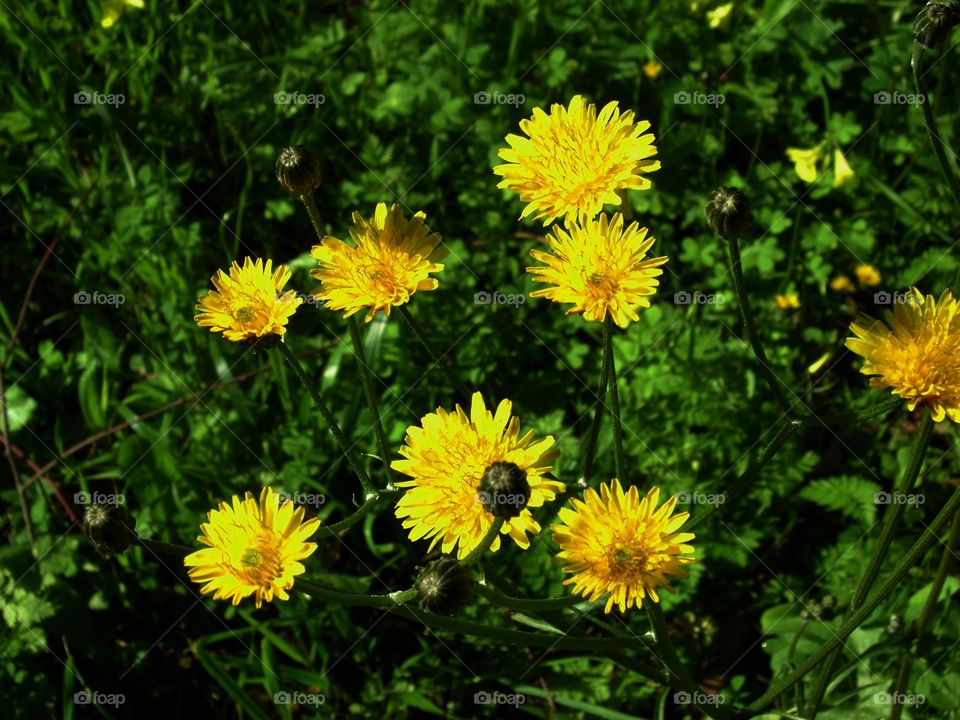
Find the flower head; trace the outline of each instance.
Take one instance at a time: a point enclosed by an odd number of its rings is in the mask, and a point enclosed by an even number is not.
[[[508,400],[501,401],[494,415],[487,409],[478,391],[473,395],[469,417],[459,405],[452,414],[440,408],[422,418],[421,425],[408,428],[404,445],[399,452],[404,457],[393,462],[391,467],[413,479],[396,483],[398,487],[408,488],[397,504],[396,511],[412,541],[431,537],[430,550],[440,542],[442,553],[455,553],[461,560],[478,546],[495,520],[481,486],[492,467],[498,472],[508,465],[516,473],[524,473],[529,496],[513,499],[519,504],[526,504],[519,514],[505,519],[501,531],[523,549],[529,548],[528,533],[539,534],[540,528],[530,511],[553,499],[565,485],[546,476],[559,452],[552,450],[553,437],[535,440],[533,430],[521,436],[519,418],[511,416],[512,403]],[[500,536],[490,546],[494,552],[500,548]],[[502,504],[510,501],[509,496],[496,499]]]
[[[399,205],[394,204],[388,213],[385,203],[378,203],[373,217],[368,221],[358,213],[353,214],[353,226],[349,232],[355,244],[349,244],[330,236],[325,237],[322,243],[312,248],[311,255],[321,266],[310,274],[321,282],[321,288],[313,295],[332,310],[345,310],[345,318],[367,308],[366,322],[371,321],[377,312],[383,311],[389,316],[392,307],[406,304],[415,292],[435,290],[439,283],[429,274],[442,270],[444,265],[437,262],[447,256],[447,249],[439,247],[440,237],[424,224],[425,214],[419,211],[411,218],[405,218]]]
[[[788,293],[786,294],[777,294],[775,297],[775,303],[778,308],[782,310],[792,309],[796,309],[800,307],[800,301],[796,293]]]
[[[572,508],[561,508],[558,518],[563,523],[552,525],[553,537],[562,550],[557,557],[565,565],[564,572],[572,574],[563,584],[574,586],[572,591],[593,601],[609,592],[605,607],[606,614],[616,604],[622,613],[635,605],[640,608],[645,597],[659,603],[658,587],[670,590],[668,576],[687,577],[682,565],[694,562],[693,547],[687,543],[695,537],[692,533],[677,532],[688,518],[688,512],[672,515],[678,498],[672,497],[658,509],[659,489],[654,486],[642,500],[635,485],[625,492],[617,478],[611,484],[601,483],[600,494],[593,488],[586,490],[583,501],[572,499]]]
[[[840,187],[853,181],[856,177],[855,173],[840,149],[836,148],[834,152],[834,187]]]
[[[631,322],[639,320],[637,309],[650,306],[648,297],[654,294],[667,257],[646,258],[647,253],[656,239],[647,235],[647,228],[640,228],[635,221],[625,228],[622,215],[616,213],[611,220],[605,213],[597,219],[571,225],[568,231],[555,226],[548,238],[551,252],[532,250],[530,255],[546,265],[527,268],[537,282],[547,283],[552,286],[532,292],[531,297],[545,297],[559,303],[570,303],[574,305],[566,314],[582,313],[586,320],[603,322],[608,312],[619,327],[624,328]]]
[[[616,191],[623,189],[649,189],[652,183],[644,175],[660,168],[660,162],[651,158],[657,154],[653,133],[645,133],[650,126],[648,121],[634,122],[633,111],[620,112],[617,102],[609,102],[598,114],[595,105],[576,95],[567,108],[559,104],[552,105],[550,115],[536,107],[531,119],[521,120],[520,127],[527,137],[510,134],[506,139],[510,147],[499,150],[499,155],[506,163],[494,167],[494,172],[503,177],[498,186],[515,192],[526,205],[520,217],[532,216],[547,225],[560,216],[569,223],[578,218],[593,218],[605,204],[619,205],[622,201]]]
[[[819,145],[810,149],[792,148],[788,148],[786,152],[789,158],[795,165],[795,170],[800,179],[808,183],[813,183],[816,179],[818,173],[817,164],[821,156],[822,149]]]
[[[727,24],[733,9],[734,3],[730,2],[719,6],[707,12],[707,16],[709,27],[713,29],[717,29]]]
[[[654,80],[658,77],[662,70],[662,64],[655,60],[650,60],[642,66],[642,70],[645,76],[650,80]]]
[[[143,0],[102,0],[101,5],[102,13],[101,26],[106,29],[110,28],[119,20],[127,7],[141,9],[145,8]]]
[[[258,502],[249,491],[243,500],[234,495],[230,504],[223,502],[208,514],[208,523],[201,525],[202,533],[197,540],[208,547],[194,552],[183,560],[192,581],[202,584],[201,594],[214,593],[214,600],[231,599],[234,606],[244,598],[254,594],[257,608],[275,598],[286,601],[295,576],[302,574],[306,568],[299,562],[314,553],[317,545],[306,541],[321,526],[317,518],[304,522],[304,508],[296,508],[290,500],[280,503],[280,496],[267,486],[262,491]]]
[[[849,277],[841,274],[831,279],[829,286],[832,291],[843,293],[851,293],[855,291],[855,285]]]
[[[219,269],[211,280],[215,288],[197,302],[195,320],[200,327],[209,327],[212,332],[222,332],[227,339],[236,342],[249,340],[275,334],[282,337],[285,333],[288,319],[304,300],[293,291],[281,291],[292,274],[281,265],[274,271],[272,267],[272,260],[253,260],[247,256],[242,267],[233,261],[228,274]]]
[[[880,284],[882,278],[880,272],[875,266],[868,264],[860,264],[855,269],[855,273],[858,281],[861,285],[870,286],[875,286]]]
[[[855,337],[847,338],[845,345],[866,359],[861,372],[872,376],[869,383],[877,389],[891,388],[893,394],[906,399],[910,411],[922,403],[929,405],[934,420],[939,422],[948,417],[955,422],[960,422],[960,313],[957,302],[949,290],[945,291],[938,302],[934,296],[924,296],[913,287],[894,308],[885,312],[885,323],[863,315],[850,326]]]

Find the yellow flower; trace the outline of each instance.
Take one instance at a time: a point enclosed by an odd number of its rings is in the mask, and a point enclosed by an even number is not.
[[[367,221],[358,212],[353,214],[353,226],[349,232],[355,244],[349,244],[330,236],[325,237],[322,244],[312,247],[311,255],[321,266],[310,274],[321,282],[321,289],[312,294],[330,310],[346,310],[344,317],[348,317],[366,308],[366,322],[370,322],[379,310],[389,316],[392,307],[406,304],[415,292],[435,290],[439,282],[429,275],[445,268],[439,261],[448,255],[446,248],[439,247],[440,235],[432,232],[424,223],[425,213],[418,212],[408,220],[403,214],[399,205],[394,204],[388,214],[385,203],[379,203],[371,220]]]
[[[862,374],[871,375],[870,384],[877,389],[891,388],[893,394],[906,399],[910,411],[923,402],[929,406],[934,420],[939,422],[948,417],[955,422],[960,422],[960,316],[957,303],[949,290],[945,290],[938,302],[934,296],[924,296],[913,287],[885,316],[886,323],[863,315],[849,327],[856,337],[848,338],[845,344],[849,349],[865,358]]]
[[[791,148],[787,148],[787,154],[789,158],[795,165],[795,170],[798,176],[804,181],[808,183],[813,183],[817,176],[817,163],[821,156],[821,146],[817,146],[809,149]]]
[[[494,522],[494,516],[483,504],[481,483],[495,464],[502,468],[512,464],[513,473],[524,474],[529,489],[525,507],[517,515],[506,520],[500,531],[523,549],[529,548],[528,533],[539,534],[540,528],[529,508],[540,508],[564,489],[563,483],[547,478],[552,463],[559,453],[551,449],[554,443],[552,435],[536,441],[532,430],[521,436],[519,418],[511,416],[512,403],[508,400],[501,401],[494,415],[487,409],[478,391],[473,395],[469,418],[458,404],[452,414],[440,409],[422,418],[421,426],[409,426],[400,454],[404,457],[391,463],[392,468],[413,478],[396,484],[407,489],[396,505],[396,514],[413,541],[431,537],[430,551],[440,542],[442,553],[454,553],[462,559],[478,546]],[[490,549],[496,552],[500,546],[500,537],[496,537]]]
[[[834,187],[840,187],[851,182],[855,179],[855,174],[852,168],[839,148],[834,151],[834,173],[835,171]]]
[[[661,72],[662,68],[662,64],[652,59],[643,65],[642,70],[645,76],[649,79],[653,80],[657,78]]]
[[[860,264],[855,269],[855,273],[860,284],[867,286],[877,286],[881,281],[881,275],[877,268],[869,264]]]
[[[640,608],[645,597],[659,603],[658,587],[671,591],[668,576],[687,577],[682,565],[694,562],[693,547],[687,543],[695,537],[692,533],[677,532],[690,515],[686,512],[672,515],[678,498],[672,497],[658,509],[659,488],[653,487],[642,500],[635,485],[625,493],[616,477],[611,484],[601,483],[600,493],[590,487],[585,493],[583,501],[572,499],[572,508],[561,508],[558,517],[563,524],[552,525],[553,537],[562,550],[557,557],[565,565],[564,572],[573,574],[563,584],[573,586],[573,593],[589,598],[591,602],[609,592],[604,610],[608,614],[615,604],[621,613],[634,606]]]
[[[708,23],[710,28],[716,29],[723,25],[728,21],[732,11],[734,3],[727,3],[707,12]]]
[[[605,204],[618,205],[622,202],[616,191],[622,189],[649,189],[652,183],[644,175],[660,168],[660,161],[649,159],[657,154],[653,133],[644,134],[651,124],[646,121],[634,123],[634,112],[620,112],[617,102],[610,102],[597,114],[596,106],[577,95],[571,100],[568,108],[554,103],[548,116],[540,107],[534,109],[532,118],[520,121],[520,128],[528,137],[511,134],[505,138],[511,147],[499,150],[499,156],[506,163],[494,167],[494,173],[503,177],[498,186],[515,192],[526,204],[520,219],[531,215],[547,224],[564,215],[568,224],[578,218],[593,218]]]
[[[775,302],[778,308],[782,310],[791,309],[796,309],[800,307],[800,301],[798,296],[794,293],[789,293],[785,294],[777,294],[775,298]]]
[[[843,293],[851,293],[855,291],[855,286],[851,279],[845,275],[839,275],[830,280],[829,286],[832,291]]]
[[[267,260],[265,266],[261,258],[254,261],[247,257],[242,268],[234,261],[228,275],[220,269],[211,279],[215,289],[199,299],[196,308],[195,320],[200,327],[209,327],[212,332],[222,332],[227,339],[236,342],[259,338],[272,334],[284,336],[289,318],[304,300],[293,291],[281,292],[292,274],[283,266],[278,266],[276,271],[272,271],[272,260]]]
[[[306,570],[300,562],[312,554],[318,545],[306,541],[321,526],[317,518],[304,522],[304,508],[296,508],[290,500],[280,504],[280,496],[267,486],[262,491],[258,502],[249,491],[242,502],[238,496],[233,496],[231,503],[221,502],[218,508],[208,512],[208,522],[202,525],[198,542],[208,546],[189,555],[183,560],[192,581],[202,585],[201,594],[213,592],[215,600],[230,599],[235,606],[244,598],[254,594],[257,608],[275,598],[286,601],[295,577]]]
[[[655,293],[667,257],[645,258],[655,239],[647,236],[648,228],[640,228],[635,221],[625,228],[622,215],[617,213],[610,220],[605,213],[596,220],[587,220],[583,225],[573,224],[568,231],[555,226],[548,237],[551,253],[532,249],[531,255],[546,266],[527,267],[536,282],[546,283],[552,286],[532,292],[530,297],[546,297],[558,303],[570,303],[574,305],[566,314],[583,314],[585,320],[603,322],[608,312],[621,329],[639,318],[637,310],[651,306],[648,297]]]
[[[104,0],[101,2],[102,14],[101,26],[106,29],[112,27],[121,16],[127,7],[131,7],[139,9],[145,8],[143,0]]]

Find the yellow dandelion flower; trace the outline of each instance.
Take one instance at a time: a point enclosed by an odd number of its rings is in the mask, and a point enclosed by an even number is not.
[[[817,146],[809,149],[793,148],[787,148],[787,154],[789,158],[795,165],[795,170],[797,174],[804,182],[813,183],[816,179],[818,173],[817,168],[817,163],[821,156],[821,146]]]
[[[934,420],[939,422],[948,417],[954,422],[960,422],[960,312],[950,290],[946,290],[938,302],[933,295],[925,297],[913,287],[892,309],[885,312],[885,323],[862,314],[850,327],[855,337],[848,338],[845,344],[849,349],[865,358],[861,372],[870,376],[870,385],[878,389],[891,388],[894,395],[906,399],[910,411],[922,403],[929,405]]]
[[[559,303],[571,303],[575,306],[567,311],[567,315],[581,313],[586,320],[603,322],[608,312],[621,329],[639,318],[637,310],[651,306],[648,297],[655,294],[667,257],[646,258],[647,253],[656,239],[647,236],[648,228],[640,228],[635,221],[625,228],[622,214],[616,213],[610,220],[605,213],[582,224],[572,224],[568,231],[555,226],[548,237],[551,252],[532,250],[531,255],[546,266],[527,267],[535,280],[553,286],[532,292],[531,297],[545,297]]]
[[[273,271],[272,260],[255,260],[247,256],[242,267],[234,261],[229,270],[229,275],[220,270],[211,279],[215,289],[199,299],[196,308],[195,320],[200,327],[209,327],[212,332],[222,332],[227,339],[236,342],[249,340],[275,334],[282,337],[285,333],[288,320],[304,300],[293,291],[282,292],[291,274],[282,264]]]
[[[439,282],[429,275],[445,268],[439,261],[448,255],[448,251],[439,245],[441,238],[424,224],[425,214],[419,211],[409,220],[403,214],[400,206],[395,204],[388,213],[385,203],[379,203],[371,220],[367,221],[358,212],[353,214],[353,226],[349,232],[355,244],[349,244],[330,236],[325,237],[322,243],[312,248],[311,255],[321,265],[310,274],[321,282],[321,289],[312,294],[330,310],[345,310],[346,318],[366,308],[366,322],[370,322],[379,310],[389,316],[392,307],[406,304],[415,292],[435,290]]]
[[[800,300],[796,293],[788,293],[786,294],[777,294],[775,297],[775,303],[778,308],[782,310],[792,309],[796,309],[800,307]]]
[[[627,189],[643,190],[652,187],[645,175],[660,168],[660,161],[651,159],[657,152],[654,135],[646,132],[651,124],[646,121],[634,122],[634,112],[621,112],[616,101],[607,103],[598,114],[595,105],[576,95],[566,109],[560,104],[553,104],[549,115],[535,107],[532,119],[521,120],[520,127],[527,137],[509,134],[506,139],[510,147],[499,150],[499,156],[505,163],[494,167],[494,173],[503,177],[498,186],[515,192],[526,205],[520,218],[542,219],[546,226],[562,215],[569,223],[578,218],[593,218],[605,204],[618,205],[622,202],[616,190]]]
[[[652,60],[646,63],[642,66],[642,70],[645,76],[649,79],[654,80],[658,77],[662,70],[662,63]]]
[[[727,24],[731,15],[734,3],[727,3],[707,12],[708,25],[712,29],[717,29]]]
[[[296,508],[290,500],[280,503],[280,496],[269,487],[262,489],[259,501],[248,491],[242,501],[234,495],[230,504],[223,502],[217,508],[208,512],[208,522],[202,525],[198,542],[208,546],[189,555],[183,561],[191,580],[202,585],[201,594],[214,593],[214,600],[230,599],[233,605],[238,605],[242,599],[254,595],[257,608],[275,598],[286,601],[295,577],[306,570],[300,562],[313,553],[318,545],[306,541],[320,526],[319,520],[314,518],[304,522],[304,508]]]
[[[881,281],[881,275],[879,271],[875,266],[868,264],[860,264],[855,269],[855,273],[858,281],[861,285],[870,286],[877,286]]]
[[[143,0],[102,0],[101,5],[102,13],[101,26],[106,29],[112,27],[125,11],[127,7],[141,9],[145,8]]]
[[[690,515],[686,512],[672,515],[678,498],[672,497],[658,509],[659,488],[653,487],[642,500],[635,485],[624,491],[616,477],[610,485],[602,483],[599,495],[593,487],[585,491],[584,500],[572,499],[572,508],[561,508],[558,517],[562,524],[552,524],[553,537],[562,550],[557,557],[571,577],[564,581],[565,585],[573,585],[573,592],[594,601],[607,592],[606,614],[616,605],[621,613],[634,606],[640,608],[645,597],[659,603],[658,588],[670,589],[668,576],[687,577],[682,565],[694,562],[693,547],[687,543],[695,537],[692,533],[677,532]]]
[[[834,187],[840,187],[849,183],[855,179],[855,173],[845,157],[838,147],[834,153],[834,170],[835,176],[834,183]]]
[[[829,284],[830,289],[836,292],[845,293],[851,293],[855,291],[855,285],[849,277],[845,275],[839,275],[833,278],[832,278]]]
[[[442,551],[462,559],[478,546],[496,519],[488,509],[482,488],[492,473],[508,468],[524,486],[523,497],[517,499],[517,508],[526,503],[518,514],[505,520],[500,532],[525,550],[529,547],[528,533],[539,534],[540,528],[529,509],[541,507],[564,489],[564,484],[547,477],[558,451],[551,449],[554,443],[552,435],[535,441],[533,430],[521,436],[519,418],[511,416],[512,405],[509,400],[501,401],[494,415],[487,409],[478,391],[473,395],[469,417],[458,404],[452,414],[440,408],[422,418],[421,425],[408,428],[400,459],[391,464],[392,468],[413,479],[395,483],[407,490],[397,503],[395,513],[413,541],[431,537],[431,551],[439,542]],[[496,552],[501,544],[498,536],[489,549]]]

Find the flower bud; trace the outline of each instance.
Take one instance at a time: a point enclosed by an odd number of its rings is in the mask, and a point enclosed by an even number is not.
[[[705,213],[709,227],[720,237],[726,240],[732,240],[741,236],[748,229],[751,219],[751,215],[749,202],[745,194],[737,188],[729,187],[720,187],[712,193],[705,207]]]
[[[960,0],[930,0],[920,12],[914,22],[914,36],[917,41],[926,48],[932,48],[940,44],[960,21]]]
[[[420,607],[431,612],[447,615],[455,614],[469,603],[473,595],[472,581],[465,566],[454,558],[444,557],[427,564],[421,572],[415,584]]]
[[[123,553],[138,537],[134,529],[137,520],[130,514],[125,507],[117,505],[91,504],[84,510],[84,532],[87,538],[101,554],[106,555]]]
[[[481,479],[478,489],[478,500],[486,510],[496,517],[507,519],[518,516],[528,503],[531,491],[526,472],[512,462],[496,461],[487,467]]]
[[[320,185],[322,176],[321,170],[318,160],[311,151],[301,145],[293,145],[281,151],[276,162],[276,174],[280,185],[292,195],[298,199],[311,194]]]

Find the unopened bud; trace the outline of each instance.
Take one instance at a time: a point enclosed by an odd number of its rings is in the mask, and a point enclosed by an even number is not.
[[[311,151],[301,145],[293,145],[281,151],[276,162],[276,174],[280,185],[292,195],[298,199],[311,194],[320,185],[322,176],[321,170],[318,160]]]
[[[917,16],[914,23],[914,36],[917,41],[926,48],[932,48],[940,44],[960,21],[960,0],[930,0]]]
[[[732,240],[741,236],[748,229],[751,219],[751,214],[749,202],[745,194],[737,188],[729,187],[720,187],[711,194],[705,208],[705,213],[709,227],[720,237],[726,240]]]
[[[465,565],[453,558],[445,557],[428,563],[423,569],[415,583],[419,604],[425,610],[439,614],[450,615],[454,614],[467,605],[473,597],[473,584]]]
[[[496,461],[487,467],[481,479],[478,489],[478,500],[486,510],[496,517],[507,519],[518,516],[527,505],[531,491],[526,472],[513,462]]]
[[[136,521],[130,514],[125,507],[117,505],[91,504],[84,510],[84,533],[88,539],[98,551],[105,555],[122,553],[134,542],[137,536],[134,530]]]

